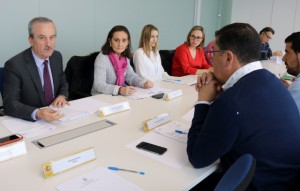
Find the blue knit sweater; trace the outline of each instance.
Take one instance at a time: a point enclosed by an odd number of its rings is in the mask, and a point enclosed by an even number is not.
[[[272,191],[287,190],[295,181],[296,174],[300,169],[300,119],[298,110],[292,97],[284,86],[274,75],[263,69],[249,73],[241,78],[235,85],[227,90],[210,105],[202,104],[196,105],[193,121],[188,136],[188,140],[187,151],[189,159],[192,165],[197,168],[201,168],[209,165],[220,158],[222,168],[227,169],[237,159],[242,155],[246,153],[252,154],[256,159],[257,164],[254,176],[248,190],[255,190]]]

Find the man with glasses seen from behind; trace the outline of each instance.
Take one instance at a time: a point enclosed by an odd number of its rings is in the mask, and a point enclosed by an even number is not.
[[[252,155],[256,160],[256,169],[247,191],[278,191],[289,190],[296,182],[296,178],[300,169],[300,132],[299,123],[300,119],[298,109],[291,95],[276,76],[263,68],[260,61],[260,41],[258,33],[251,25],[244,23],[234,23],[224,27],[217,32],[216,41],[213,47],[213,73],[204,73],[199,77],[195,87],[198,93],[198,102],[194,105],[195,109],[191,127],[188,134],[187,149],[188,159],[195,168],[204,168],[219,159],[222,170],[219,174],[211,174],[215,177],[213,186],[217,183],[224,172],[241,156],[247,153]],[[211,190],[207,188],[201,188],[199,184],[197,190]]]

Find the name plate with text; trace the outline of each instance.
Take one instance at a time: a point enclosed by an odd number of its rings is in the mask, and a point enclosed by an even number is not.
[[[127,102],[122,102],[120,103],[104,107],[99,108],[99,113],[100,117],[106,117],[104,116],[110,115],[124,111],[131,109],[129,103]]]
[[[171,117],[169,113],[164,113],[162,114],[157,116],[144,122],[144,132],[147,132],[153,129],[154,128],[159,126],[170,121],[171,121]]]
[[[42,165],[42,169],[44,177],[44,178],[48,178],[68,170],[84,164],[91,161],[96,159],[96,155],[94,149],[95,148],[89,148],[79,152],[63,158],[59,160],[46,162]]]
[[[3,146],[0,146],[0,162],[2,161],[9,160],[9,159],[23,155],[27,153],[26,144],[25,146],[25,141],[16,141],[18,142],[8,144]]]
[[[167,94],[166,95],[165,100],[168,101],[172,100],[173,99],[183,95],[182,91],[180,88],[179,90],[173,91]]]

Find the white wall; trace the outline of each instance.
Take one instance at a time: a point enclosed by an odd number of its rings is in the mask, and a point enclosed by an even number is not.
[[[293,32],[300,31],[300,12],[299,14],[300,6],[300,0],[244,0],[233,0],[231,20],[231,23],[238,22],[246,22],[250,24],[259,32],[263,28],[267,26],[271,26],[275,30],[275,34],[272,40],[270,40],[270,45],[273,51],[278,50],[284,51],[285,46],[284,39]]]
[[[27,27],[28,22],[34,17],[39,16],[44,16],[48,17],[54,21],[57,27],[58,36],[56,49],[62,53],[65,65],[71,56],[76,55],[86,55],[94,51],[99,51],[107,36],[108,31],[115,25],[125,25],[129,30],[131,34],[133,51],[137,48],[142,27],[147,24],[153,24],[157,26],[159,30],[159,49],[174,49],[180,44],[184,42],[187,33],[194,24],[194,20],[195,0],[93,0],[53,0],[49,1],[43,0],[0,0],[0,23],[1,27],[0,44],[0,66],[4,65],[5,61],[30,46],[27,41],[28,34]]]

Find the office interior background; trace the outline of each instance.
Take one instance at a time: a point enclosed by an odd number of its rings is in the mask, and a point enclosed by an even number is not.
[[[275,34],[270,42],[272,50],[284,50],[284,41],[285,37],[295,31],[300,31],[300,10],[300,0],[189,0],[115,0],[53,0],[49,1],[43,0],[0,0],[0,22],[1,26],[0,45],[0,67],[4,66],[5,61],[20,52],[29,47],[27,24],[33,17],[40,16],[48,17],[54,21],[57,28],[57,40],[56,49],[63,54],[64,67],[72,55],[85,56],[95,51],[99,51],[105,40],[110,29],[116,25],[125,25],[129,30],[131,34],[133,51],[137,49],[141,31],[144,25],[148,24],[152,24],[158,27],[159,31],[159,49],[174,49],[179,45],[185,41],[188,32],[192,26],[197,24],[204,27],[206,35],[206,45],[214,36],[214,32],[223,26],[235,22],[245,22],[249,23],[259,31],[266,26],[272,26],[275,30]]]

